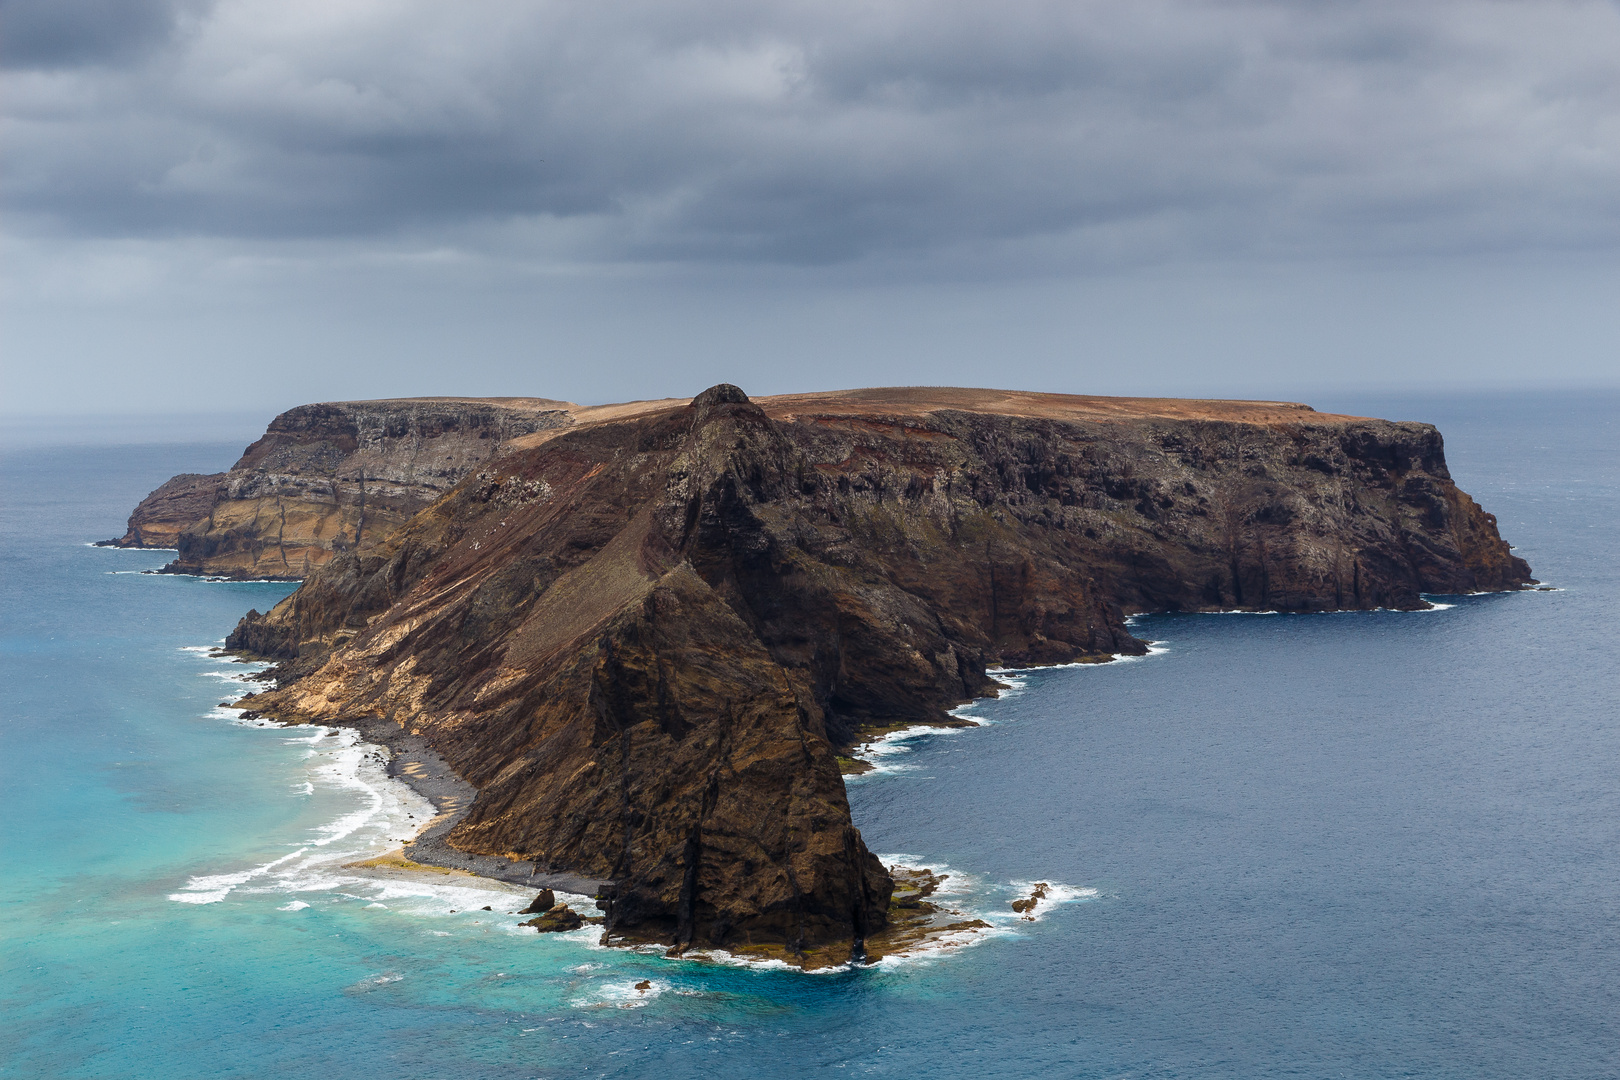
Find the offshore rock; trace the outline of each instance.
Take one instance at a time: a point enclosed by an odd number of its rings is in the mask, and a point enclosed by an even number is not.
[[[548,888],[540,890],[535,899],[518,914],[544,914],[557,904],[554,891]]]
[[[521,398],[479,400],[436,398],[304,405],[280,415],[227,473],[175,476],[144,499],[130,517],[125,535],[103,545],[142,548],[178,548],[178,556],[163,571],[233,578],[301,579],[339,552],[358,549],[392,531],[516,437],[569,422],[569,403]]]
[[[1045,882],[1035,884],[1029,897],[1013,901],[1010,906],[1015,913],[1026,914],[1032,911],[1038,906],[1039,902],[1047,897],[1050,886]]]
[[[289,721],[381,717],[423,736],[480,794],[448,837],[453,846],[613,882],[600,896],[607,939],[780,952],[814,965],[855,957],[890,919],[893,882],[854,829],[835,754],[868,726],[945,721],[947,708],[995,691],[986,666],[1085,661],[1146,650],[1124,627],[1126,610],[1422,608],[1421,594],[1523,587],[1530,568],[1510,554],[1492,519],[1451,483],[1433,427],[1320,414],[1294,404],[1111,399],[944,389],[894,389],[750,400],[737,387],[719,386],[686,403],[655,402],[572,412],[571,423],[521,438],[389,536],[336,553],[271,613],[246,617],[227,646],[282,660],[278,688],[239,704]]]
[[[554,932],[565,932],[580,928],[585,923],[585,919],[565,904],[556,904],[547,910],[537,918],[525,921],[521,925],[534,927],[539,933]]]

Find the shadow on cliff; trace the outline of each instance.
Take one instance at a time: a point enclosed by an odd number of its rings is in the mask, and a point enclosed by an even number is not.
[[[378,716],[423,735],[480,794],[449,838],[454,846],[604,879],[608,939],[779,952],[810,963],[843,961],[888,921],[893,883],[853,827],[835,753],[872,725],[947,722],[946,710],[996,689],[985,668],[1069,662],[1145,651],[1124,625],[1125,611],[1422,607],[1421,593],[1519,587],[1530,573],[1497,536],[1495,522],[1452,485],[1433,428],[1349,417],[1251,422],[1155,417],[1090,421],[945,408],[901,415],[829,406],[774,415],[724,384],[684,405],[550,432],[492,460],[372,547],[338,553],[270,614],[249,613],[227,646],[281,661],[277,688],[240,704],[281,719],[328,722]]]

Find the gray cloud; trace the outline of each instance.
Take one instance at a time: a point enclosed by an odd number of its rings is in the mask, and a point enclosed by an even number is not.
[[[20,69],[49,69],[128,61],[171,38],[180,14],[179,6],[171,0],[0,0],[0,64]]]
[[[400,238],[455,245],[502,244],[555,260],[834,263],[878,259],[988,263],[1012,257],[1066,267],[1194,258],[1334,256],[1613,247],[1620,239],[1620,11],[1611,3],[1428,2],[1067,2],[608,0],[594,3],[404,0],[221,0],[185,9],[153,0],[4,0],[7,198],[19,229],[83,237]]]

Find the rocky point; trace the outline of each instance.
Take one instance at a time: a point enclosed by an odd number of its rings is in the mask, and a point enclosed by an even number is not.
[[[448,837],[454,847],[610,882],[599,897],[607,940],[753,951],[812,965],[845,961],[922,903],[870,854],[852,822],[836,753],[876,726],[943,720],[949,708],[996,689],[986,667],[1094,660],[1145,651],[1124,624],[1127,613],[1154,610],[1318,610],[1425,607],[1422,594],[1521,588],[1531,579],[1487,515],[1450,481],[1439,433],[1428,425],[1319,414],[1300,404],[1093,398],[978,390],[903,388],[760,399],[724,384],[691,399],[583,409],[558,402],[552,420],[509,438],[415,516],[315,558],[302,587],[268,614],[248,613],[228,646],[280,661],[275,687],[240,704],[286,721],[383,721],[424,738],[479,794]],[[171,480],[175,523],[204,503],[196,477]]]

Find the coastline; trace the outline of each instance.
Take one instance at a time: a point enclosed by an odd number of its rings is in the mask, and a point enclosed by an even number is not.
[[[459,871],[527,888],[546,889],[594,898],[613,882],[570,873],[541,870],[533,863],[498,856],[471,854],[451,847],[445,839],[470,808],[477,795],[477,789],[459,777],[421,735],[414,735],[380,716],[323,721],[321,727],[343,727],[355,731],[363,741],[387,749],[386,775],[399,781],[432,804],[436,815],[400,850],[405,859],[421,865]],[[218,656],[235,662],[252,663],[248,658],[221,650]],[[255,719],[261,715],[242,707],[243,719]],[[234,709],[240,706],[222,703],[221,707]],[[287,727],[307,726],[288,723]]]
[[[859,740],[837,753],[840,770],[847,783],[851,778],[886,771],[876,759],[886,755],[879,747],[894,746],[917,736],[983,726],[991,721],[963,713],[981,702],[998,700],[1007,693],[1021,691],[1024,685],[1019,679],[1020,673],[1100,666],[1144,660],[1168,651],[1162,642],[1146,641],[1147,650],[1141,653],[1116,653],[1056,663],[986,668],[986,675],[997,683],[990,694],[968,700],[947,710],[945,720],[916,721],[870,728],[863,731]],[[1137,615],[1126,616],[1126,627]]]
[[[425,739],[380,716],[323,720],[318,726],[350,729],[365,743],[388,750],[383,772],[431,804],[435,815],[397,850],[405,866],[372,860],[378,872],[458,872],[524,889],[549,889],[586,899],[596,897],[613,882],[571,873],[544,870],[531,862],[464,852],[450,846],[447,837],[472,806],[478,790],[458,776]],[[999,905],[964,911],[955,895],[944,906],[924,900],[954,871],[939,876],[914,864],[930,861],[901,855],[889,869],[902,886],[890,911],[891,925],[868,939],[866,964],[926,956],[977,942],[1009,929]],[[858,741],[836,753],[846,783],[858,776],[906,771],[908,766],[886,758],[907,754],[906,740],[929,733],[942,734],[998,722],[968,713],[975,705],[1023,692],[1026,675],[1069,668],[1096,667],[1145,660],[1170,651],[1163,641],[1146,640],[1143,653],[1120,653],[1065,662],[986,668],[995,685],[991,692],[949,709],[947,719],[868,728]],[[670,954],[662,944],[628,937],[610,944],[642,951],[655,946],[665,955],[702,962],[778,965],[807,972],[838,970],[849,964],[814,954],[793,957],[776,948],[739,949],[695,948]],[[1020,922],[1036,918],[1035,907],[1093,897],[1096,890],[1020,882],[1013,885],[1028,896],[1014,909]],[[264,660],[220,648],[211,655],[234,663],[257,664]],[[221,703],[250,719],[271,720],[246,707]],[[1443,611],[1453,607],[1427,596],[1424,611]],[[1282,612],[1224,611],[1197,614],[1288,614]],[[1036,887],[1053,891],[1051,896],[1029,892]],[[1134,621],[1146,612],[1127,615],[1127,627]],[[919,882],[927,882],[920,893],[912,891]]]
[[[902,743],[915,736],[981,726],[989,721],[964,713],[982,701],[997,700],[1010,691],[1017,692],[1023,688],[1018,678],[1021,673],[1101,666],[1146,660],[1169,651],[1164,642],[1146,639],[1147,650],[1141,654],[1115,653],[1102,658],[1088,658],[1065,662],[986,668],[986,674],[999,683],[992,693],[947,709],[947,720],[910,722],[865,729],[855,743],[836,753],[841,773],[847,779],[885,771],[876,760],[886,755],[878,747]],[[1452,610],[1456,604],[1444,602],[1446,597],[1501,595],[1524,592],[1555,592],[1563,590],[1534,579],[1529,584],[1509,589],[1483,590],[1460,594],[1421,593],[1423,608],[1330,609],[1305,611],[1232,609],[1177,612],[1186,615],[1275,616],[1394,613],[1409,614]],[[1168,612],[1143,611],[1127,614],[1124,621],[1127,629],[1139,618]]]
[[[734,948],[700,947],[672,952],[663,944],[630,937],[600,942],[641,952],[655,947],[658,953],[672,959],[822,973],[889,962],[926,959],[1005,934],[1014,922],[1033,922],[1055,905],[1095,897],[1095,890],[1058,885],[1029,898],[1025,907],[1012,906],[1010,915],[983,893],[985,883],[950,870],[941,873],[919,868],[925,860],[910,856],[891,856],[898,888],[889,913],[890,925],[867,939],[864,958],[844,960],[813,949],[796,956],[770,946]],[[450,846],[446,839],[477,798],[477,788],[459,777],[425,739],[384,718],[371,716],[322,721],[318,724],[282,722],[230,701],[218,707],[239,712],[241,719],[292,729],[305,727],[342,728],[353,731],[362,744],[387,750],[384,773],[433,805],[434,816],[397,850],[399,862],[389,853],[344,866],[384,876],[457,872],[526,889],[550,889],[589,900],[613,883],[572,873],[541,870],[530,862],[464,852]],[[208,655],[231,663],[258,664],[264,661],[220,648]],[[880,728],[877,737],[890,738],[922,728],[947,729],[936,724]],[[976,718],[954,717],[946,723],[952,729],[981,726]],[[1029,882],[1010,883],[1017,897],[1030,892]],[[1014,683],[999,685],[994,697],[1019,687]],[[964,894],[960,883],[969,881],[976,884]],[[972,911],[959,906],[972,895]],[[870,739],[851,748],[852,753],[869,744]],[[959,885],[940,888],[953,877]],[[1024,669],[997,669],[1003,675]],[[993,695],[964,704],[961,709]]]
[[[471,807],[478,794],[476,788],[460,778],[422,736],[412,734],[383,718],[372,717],[341,722],[358,732],[365,741],[382,745],[389,750],[388,775],[408,785],[435,806],[436,814],[410,844],[401,849],[406,858],[419,864],[463,871],[479,876],[538,890],[546,888],[594,898],[613,882],[570,873],[543,870],[531,862],[511,860],[501,856],[472,854],[450,847],[446,838]]]
[[[807,974],[828,973],[880,963],[921,958],[974,944],[1007,929],[985,920],[998,914],[960,910],[945,894],[928,901],[950,875],[897,863],[889,868],[899,884],[888,927],[867,939],[865,958],[844,960],[813,949],[796,956],[778,948],[763,946],[735,948],[703,947],[673,950],[663,943],[626,937],[600,943],[700,963],[717,963],[801,971]],[[530,863],[495,856],[473,855],[450,847],[445,839],[476,798],[476,788],[459,778],[421,736],[412,734],[380,717],[369,717],[320,725],[353,729],[364,742],[388,749],[387,776],[401,781],[432,803],[437,813],[400,852],[410,863],[473,875],[521,887],[594,897],[612,882],[566,873],[539,871]],[[1091,897],[1095,891],[1059,886],[1047,905]],[[1034,907],[1013,909],[1020,921],[1036,921]],[[390,867],[372,860],[376,870],[409,871],[410,867]],[[1015,883],[1021,893],[1029,890],[1021,883]]]

